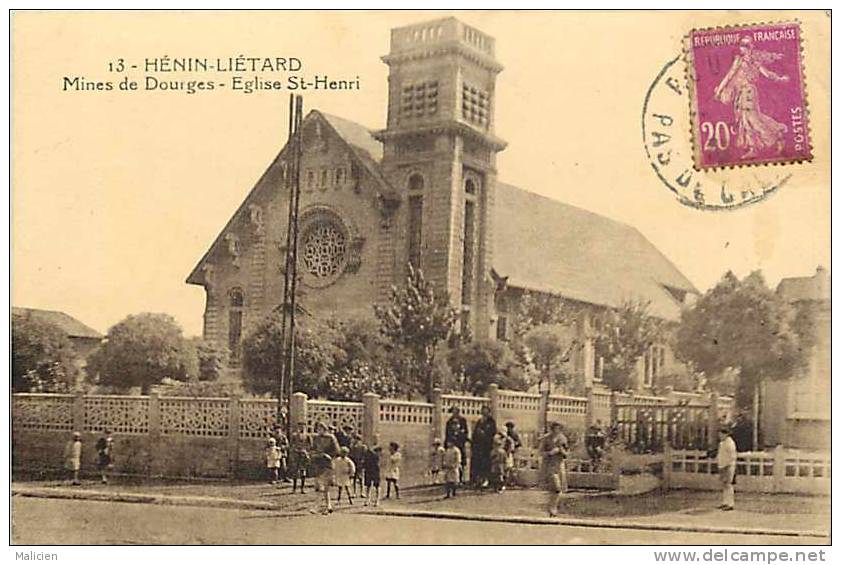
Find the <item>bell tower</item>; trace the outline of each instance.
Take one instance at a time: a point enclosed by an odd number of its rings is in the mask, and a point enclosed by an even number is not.
[[[490,271],[493,247],[492,213],[496,186],[496,154],[507,145],[494,134],[495,81],[502,67],[494,58],[495,42],[493,38],[453,17],[392,29],[389,53],[381,59],[389,66],[389,94],[387,128],[375,134],[384,146],[382,165],[384,174],[404,199],[395,219],[398,275],[408,263],[420,268],[436,287],[448,291],[452,304],[461,311],[461,331],[469,331],[478,339],[486,339],[490,332],[494,287]]]

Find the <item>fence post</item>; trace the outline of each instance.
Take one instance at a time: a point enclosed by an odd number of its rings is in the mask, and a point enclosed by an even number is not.
[[[671,488],[672,476],[672,448],[670,442],[666,441],[663,449],[662,486],[663,489],[668,490]]]
[[[538,436],[546,433],[548,425],[548,414],[549,394],[549,390],[542,390],[541,394],[538,415]]]
[[[585,427],[588,431],[596,421],[595,414],[595,393],[592,387],[588,387],[586,390],[586,406]]]
[[[714,448],[718,441],[719,424],[718,411],[718,392],[712,391],[709,396],[708,428],[707,439],[707,448],[710,449]]]
[[[443,441],[445,432],[444,427],[443,406],[442,391],[438,388],[434,388],[432,392],[432,396],[433,412],[432,417],[433,433],[433,437],[439,438]]]
[[[228,398],[229,406],[229,431],[228,442],[229,464],[229,476],[236,478],[238,473],[239,465],[239,446],[240,424],[240,398],[236,396]]]
[[[501,425],[499,411],[499,386],[495,383],[491,383],[488,388],[488,396],[490,400],[491,415],[494,420],[499,427]]]
[[[77,391],[74,397],[73,408],[73,426],[74,432],[82,433],[84,431],[85,411],[84,393],[81,391]]]
[[[308,398],[306,394],[301,392],[294,392],[292,396],[289,407],[289,416],[292,427],[292,429],[296,429],[299,423],[307,424],[307,402]]]
[[[364,440],[367,445],[375,445],[378,441],[380,414],[380,395],[373,393],[365,393],[363,396],[363,403],[364,407],[363,416],[363,436]]]
[[[773,485],[772,492],[777,493],[784,492],[785,468],[786,461],[785,448],[780,443],[774,448],[773,481]]]
[[[161,432],[160,398],[157,392],[151,392],[149,395],[149,411],[148,415],[149,421],[147,459],[147,473],[150,477],[155,476],[156,472],[155,466],[157,459],[157,453]]]

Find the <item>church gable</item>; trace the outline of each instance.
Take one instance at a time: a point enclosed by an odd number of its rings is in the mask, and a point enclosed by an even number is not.
[[[315,206],[325,210],[337,205],[357,205],[343,193],[353,193],[353,201],[367,201],[386,221],[399,203],[399,195],[387,182],[379,170],[378,155],[372,149],[378,144],[362,126],[320,113],[314,109],[302,123],[303,155],[300,177],[301,189],[301,212],[305,214],[307,206]],[[287,164],[288,143],[275,158],[188,277],[186,283],[206,286],[212,283],[213,275],[221,264],[229,264],[235,268],[239,267],[246,248],[258,238],[265,236],[265,228],[282,228],[273,238],[285,241],[286,218],[288,213]],[[370,140],[364,145],[366,135]]]

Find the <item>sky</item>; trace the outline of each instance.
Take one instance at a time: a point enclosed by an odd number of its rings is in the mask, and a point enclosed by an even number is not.
[[[829,18],[821,12],[798,13],[692,12],[503,12],[67,12],[15,12],[12,21],[12,304],[63,311],[102,332],[129,314],[149,311],[173,314],[188,335],[200,335],[205,292],[184,280],[286,140],[287,91],[197,92],[143,90],[145,75],[154,74],[164,80],[230,79],[230,73],[146,73],[145,60],[167,57],[298,57],[303,63],[302,74],[361,81],[360,91],[305,92],[305,109],[317,108],[375,128],[385,127],[388,68],[379,58],[388,52],[389,29],[452,14],[496,38],[496,57],[504,66],[496,86],[496,134],[510,144],[498,157],[498,179],[635,226],[703,292],[730,269],[740,276],[760,268],[771,285],[782,277],[811,275],[819,264],[830,269]],[[643,147],[640,119],[644,95],[662,66],[681,52],[681,38],[692,28],[796,18],[803,23],[805,73],[815,160],[790,166],[791,180],[770,199],[730,212],[704,212],[680,205],[652,172]],[[64,78],[113,82],[115,90],[63,90]],[[141,83],[139,91],[121,92],[116,86],[125,74]],[[751,178],[769,172],[760,167],[732,171],[735,178]],[[120,59],[139,68],[121,73],[107,69]],[[284,78],[286,74],[263,73],[263,78]]]

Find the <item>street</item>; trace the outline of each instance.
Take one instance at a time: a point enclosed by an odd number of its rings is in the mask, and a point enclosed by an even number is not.
[[[330,516],[280,516],[271,512],[111,502],[16,497],[12,499],[12,542],[18,545],[65,544],[206,544],[540,544],[816,544],[827,543],[828,539],[784,536],[718,534],[568,526],[516,524],[428,518],[410,518],[354,514],[338,512]]]

